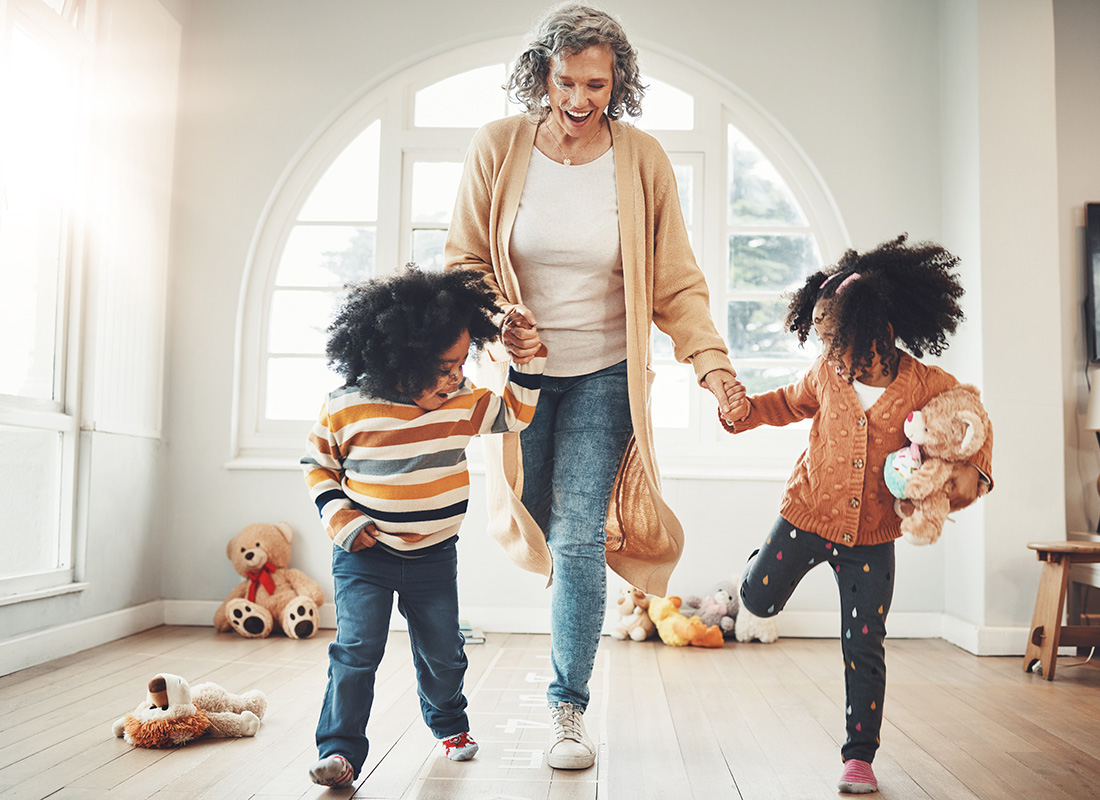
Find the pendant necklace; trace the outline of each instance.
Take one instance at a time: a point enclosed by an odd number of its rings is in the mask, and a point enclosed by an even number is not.
[[[594,140],[602,131],[603,122],[601,117],[600,123],[594,135],[586,142],[582,148],[575,153],[573,157],[578,158],[583,155]],[[564,166],[571,166],[572,160],[563,150],[548,130],[552,143],[558,151],[562,158]]]

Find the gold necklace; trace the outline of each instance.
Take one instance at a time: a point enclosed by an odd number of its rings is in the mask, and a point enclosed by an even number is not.
[[[572,163],[572,158],[579,158],[584,154],[597,136],[602,132],[603,126],[602,117],[594,135],[571,157],[566,155],[564,151],[553,137],[553,135],[548,131],[552,143],[558,151],[562,158],[564,166],[570,166]]]

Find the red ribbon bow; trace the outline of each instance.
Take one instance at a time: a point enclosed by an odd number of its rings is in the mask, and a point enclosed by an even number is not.
[[[264,565],[261,569],[255,572],[250,572],[247,576],[250,582],[247,595],[248,601],[254,602],[255,600],[258,584],[263,586],[271,596],[275,591],[275,584],[271,574],[275,572],[275,568],[269,563]]]

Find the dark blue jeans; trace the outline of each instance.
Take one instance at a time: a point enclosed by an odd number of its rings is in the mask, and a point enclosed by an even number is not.
[[[632,432],[627,385],[626,361],[587,375],[564,377],[542,377],[540,397],[531,424],[521,434],[524,479],[522,501],[545,533],[553,561],[551,592],[551,662],[554,674],[546,695],[551,706],[566,701],[585,711],[590,697],[589,684],[605,615],[606,595],[605,525],[608,504],[618,469]]]
[[[767,618],[780,612],[802,578],[817,565],[827,562],[831,567],[840,593],[841,609],[841,642],[845,674],[847,740],[841,750],[842,760],[857,759],[871,763],[877,750],[881,727],[886,680],[884,644],[887,618],[894,588],[895,555],[893,542],[877,545],[847,546],[831,542],[813,533],[798,529],[781,517],[747,568],[740,589],[741,602],[752,614]]]
[[[423,719],[436,737],[441,739],[469,730],[463,686],[467,662],[460,633],[457,588],[457,550],[453,538],[421,558],[406,559],[375,547],[350,553],[334,546],[332,563],[338,635],[329,648],[328,684],[315,736],[320,758],[343,754],[358,775],[368,755],[368,742],[365,732],[373,700],[376,673],[386,645],[394,593],[398,595],[398,611],[407,619]]]

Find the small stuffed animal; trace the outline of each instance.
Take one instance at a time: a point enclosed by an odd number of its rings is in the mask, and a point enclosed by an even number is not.
[[[132,712],[113,723],[113,734],[139,748],[167,748],[183,745],[200,737],[227,738],[255,736],[266,709],[266,696],[260,690],[253,690],[241,695],[232,694],[215,683],[202,683],[192,687],[181,676],[162,672],[149,681],[147,698]]]
[[[610,635],[615,638],[624,640],[629,638],[634,641],[643,641],[651,637],[656,631],[656,627],[648,612],[650,601],[648,596],[642,591],[632,587],[623,587],[615,604],[620,618],[609,630]]]
[[[244,638],[263,638],[280,629],[289,638],[302,639],[312,637],[319,627],[318,608],[324,604],[324,594],[319,585],[300,570],[289,568],[293,531],[286,522],[274,524],[250,524],[229,541],[226,552],[236,571],[246,579],[233,590],[214,614],[214,627],[219,632],[234,630]]]
[[[778,625],[775,617],[759,617],[753,614],[742,605],[738,611],[735,623],[735,637],[737,641],[743,643],[755,640],[766,644],[775,642],[778,638]]]
[[[699,617],[685,617],[679,610],[682,604],[682,599],[676,595],[663,598],[651,598],[648,613],[655,624],[658,635],[667,646],[683,646],[690,645],[706,647],[721,647],[725,641],[722,632],[717,625],[706,626]]]
[[[904,538],[915,546],[937,542],[951,509],[947,487],[956,463],[965,462],[982,448],[991,432],[990,420],[980,401],[979,389],[969,385],[959,385],[932,398],[921,410],[910,413],[904,425],[905,435],[921,450],[922,460],[905,482],[903,496],[914,503],[912,513],[904,513],[899,499],[894,505],[902,519],[901,530]],[[979,497],[988,491],[988,484],[983,481],[979,483]]]
[[[680,610],[683,615],[688,617],[697,616],[708,626],[717,625],[722,631],[725,639],[733,639],[735,632],[735,621],[738,611],[737,589],[732,582],[722,581],[710,596],[702,597],[691,595],[685,596]]]

